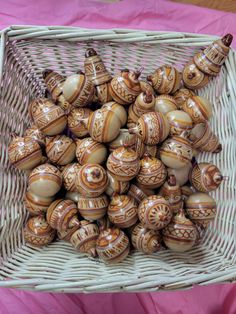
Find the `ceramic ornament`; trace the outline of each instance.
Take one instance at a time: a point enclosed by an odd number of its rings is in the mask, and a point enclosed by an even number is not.
[[[211,77],[200,70],[198,68],[194,62],[194,61],[192,58],[185,66],[182,73],[182,76],[185,87],[186,87],[191,90],[197,90],[202,88],[206,86],[210,81]]]
[[[189,174],[191,167],[192,169],[192,164],[190,163],[185,166],[181,168],[175,169],[171,168],[167,168],[168,175],[174,175],[176,179],[176,181],[179,186],[182,186],[188,182],[189,178]]]
[[[212,105],[206,98],[198,96],[193,96],[189,98],[188,98],[183,105],[183,110],[187,113],[189,114],[195,124],[203,122],[207,122],[212,116]]]
[[[127,113],[124,107],[113,101],[112,102],[108,102],[103,105],[102,108],[103,109],[114,112],[117,116],[119,119],[121,123],[121,127],[122,127],[126,124],[127,120]]]
[[[107,215],[105,215],[105,216],[101,218],[96,221],[97,224],[99,229],[99,233],[100,233],[105,230],[109,228],[113,227],[113,225],[110,221]]]
[[[109,143],[109,151],[112,152],[116,149],[123,146],[128,143],[130,147],[134,149],[135,151],[136,140],[137,142],[137,136],[134,134],[130,134],[128,129],[120,129],[120,132],[118,136],[113,141]]]
[[[76,178],[78,174],[78,172],[81,166],[77,163],[72,163],[65,166],[61,174],[62,174],[63,185],[67,191],[76,192],[78,192],[76,186]]]
[[[33,193],[29,190],[28,190],[25,195],[24,198],[24,205],[31,215],[38,215],[46,213],[47,209],[53,201],[55,197],[54,196],[50,197],[47,197],[39,196]]]
[[[68,115],[68,126],[70,130],[76,137],[81,138],[89,134],[88,130],[86,126],[82,121],[83,119],[87,119],[92,114],[92,110],[91,110],[88,108],[73,108]]]
[[[112,97],[110,93],[110,82],[108,82],[101,85],[97,86],[96,87],[96,94],[98,98],[98,102],[101,104],[104,104],[108,102],[112,101]]]
[[[132,104],[133,110],[135,115],[139,117],[143,114],[149,112],[154,111],[155,99],[153,93],[147,90],[138,95],[133,105]]]
[[[121,194],[125,194],[128,190],[130,185],[129,181],[118,181],[112,174],[108,172],[107,174],[108,176],[108,185],[106,190],[105,191],[108,196],[112,196],[114,193]]]
[[[108,207],[109,203],[108,197],[104,194],[101,195],[93,198],[81,195],[79,198],[77,205],[79,212],[83,218],[89,221],[94,221],[102,218],[107,212]]]
[[[168,112],[173,111],[178,109],[176,101],[174,97],[170,95],[168,95],[162,94],[164,95],[160,95],[155,98],[155,110],[156,112],[160,112],[165,115],[168,113]]]
[[[143,192],[137,185],[133,184],[131,184],[129,189],[127,193],[127,195],[133,197],[138,205],[139,204],[144,200],[144,199],[148,197],[148,195]]]
[[[183,205],[181,188],[180,187],[178,184],[174,175],[169,175],[167,180],[161,188],[159,192],[159,194],[165,198],[169,203],[169,205],[171,209],[174,214],[179,212],[178,211],[182,208]]]
[[[66,242],[70,242],[71,237],[75,232],[76,231],[78,230],[80,226],[76,225],[71,228],[69,228],[63,231],[57,231],[57,235],[59,239],[64,241]]]
[[[173,96],[174,99],[178,109],[182,110],[183,105],[186,100],[190,97],[195,95],[195,93],[193,91],[186,88],[181,88],[175,92]]]
[[[170,135],[179,135],[183,132],[185,131],[189,133],[193,127],[193,123],[192,119],[189,115],[189,114],[181,110],[173,110],[175,111],[171,111],[166,114],[166,117],[169,122],[170,128]]]
[[[140,183],[136,181],[134,181],[135,185],[144,192],[147,196],[154,195],[156,194],[154,189],[151,189],[146,187],[142,185],[140,185]]]
[[[79,192],[74,192],[68,191],[65,195],[65,199],[67,199],[71,200],[76,203],[78,202],[81,195]]]
[[[46,143],[45,136],[38,128],[36,125],[33,125],[29,128],[27,128],[24,134],[24,137],[30,138],[36,141],[41,147],[41,148],[45,147]]]
[[[76,141],[76,157],[79,163],[79,164],[84,165],[88,163],[92,163],[103,164],[107,158],[107,149],[105,145],[94,140],[90,137],[84,139]]]
[[[141,80],[140,79],[140,83],[141,91],[143,92],[147,92],[145,91],[151,92],[154,96],[155,94],[155,92],[152,86],[148,82]]]
[[[183,185],[182,187],[181,185],[181,189],[182,199],[185,203],[186,201],[189,197],[191,195],[195,193],[196,192],[194,188],[191,186],[187,185]]]

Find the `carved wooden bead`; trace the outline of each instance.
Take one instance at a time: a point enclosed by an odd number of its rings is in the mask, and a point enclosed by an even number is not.
[[[36,125],[34,125],[29,128],[27,128],[24,134],[24,137],[30,138],[34,140],[42,147],[44,147],[46,144],[45,136],[39,129]]]
[[[96,250],[96,242],[99,235],[99,230],[97,225],[91,222],[85,221],[87,220],[83,220],[79,223],[81,224],[80,228],[75,231],[71,237],[70,241],[73,247],[81,253],[84,253],[94,257],[97,255]]]
[[[75,203],[73,201],[69,200],[57,199],[59,200],[56,200],[52,203],[51,204],[47,210],[47,221],[50,225],[53,228],[59,231],[64,231],[75,226],[75,225],[79,226],[80,224],[78,218],[77,219],[78,210]]]
[[[89,118],[93,111],[88,108],[75,108],[71,110],[68,116],[68,126],[71,132],[75,135],[80,138],[85,136],[89,133],[87,128],[85,124],[84,124],[82,120],[85,119]]]
[[[189,165],[191,162],[193,155],[193,151],[188,140],[185,138],[181,136],[173,136],[165,141],[162,145],[160,151],[160,157],[162,161],[166,166],[174,169],[178,169]]]
[[[132,233],[131,237],[133,246],[139,251],[143,252],[147,254],[151,254],[156,252],[160,250],[161,246],[161,236],[159,232],[160,231],[150,230],[146,228],[140,223],[136,225],[132,231]]]
[[[205,193],[195,193],[191,195],[189,195],[189,196],[185,203],[186,205],[186,211],[189,217],[193,222],[202,227],[205,228],[208,226],[211,221],[213,221],[216,215],[216,203],[214,199],[209,195]]]
[[[208,84],[210,80],[210,76],[204,73],[198,69],[193,60],[190,60],[184,67],[182,74],[183,81],[185,86],[190,89],[193,90],[197,90],[204,87]]]
[[[56,231],[52,229],[45,219],[43,215],[32,217],[27,221],[27,222],[24,228],[24,235],[25,241],[29,244],[33,246],[40,247],[48,244],[52,242],[55,236]]]
[[[96,248],[99,258],[105,262],[106,263],[118,263],[122,261],[128,256],[130,248],[129,241],[128,237],[127,237],[123,231],[117,228],[110,228],[101,232],[97,240],[97,244]]]
[[[174,97],[169,95],[160,95],[155,98],[155,110],[156,112],[160,112],[165,115],[166,115],[168,112],[179,109],[177,107],[177,105]]]
[[[24,198],[24,204],[26,208],[30,213],[32,215],[37,215],[41,214],[46,213],[47,209],[53,201],[54,199],[54,197],[47,197],[39,196],[33,193],[29,190],[28,190],[25,195]]]
[[[76,192],[78,192],[76,186],[76,178],[79,170],[81,166],[77,163],[72,163],[65,166],[62,172],[62,177],[64,186],[67,191]]]
[[[136,144],[137,136],[134,134],[130,134],[128,129],[120,129],[120,132],[116,139],[109,143],[109,148],[110,152],[111,152],[118,148],[123,146],[128,143],[132,149],[133,147],[134,149],[135,142]]]
[[[178,108],[182,110],[182,107],[185,101],[190,97],[195,95],[194,92],[186,88],[182,88],[178,90],[173,96],[175,101]]]
[[[136,127],[128,130],[132,134],[137,134],[137,136],[141,139],[143,143],[150,145],[155,145],[165,140],[169,133],[170,129],[169,123],[165,116],[161,113],[157,112],[151,112],[143,114],[139,119],[138,119]]]
[[[149,156],[151,155],[146,154],[142,160],[140,162],[140,170],[136,178],[137,181],[140,185],[149,189],[155,189],[161,186],[165,181],[167,175],[167,171],[164,165],[161,161],[154,157]]]
[[[170,224],[163,229],[162,232],[163,236],[163,240],[166,246],[170,249],[177,252],[184,252],[192,248],[194,245],[197,239],[197,230],[194,224],[190,220],[186,218],[183,210],[180,210],[173,218]]]
[[[148,76],[147,79],[152,85],[156,92],[160,94],[170,94],[174,93],[180,88],[181,80],[181,76],[177,69],[176,68],[172,66],[164,65],[156,70],[153,74]]]
[[[107,157],[107,148],[103,144],[96,141],[91,138],[86,138],[84,139],[75,141],[77,145],[76,150],[76,157],[79,163],[82,165],[89,163],[93,163],[100,164],[104,163]]]
[[[76,144],[74,143],[72,139],[64,135],[58,135],[54,137],[47,137],[46,140],[46,152],[47,156],[52,162],[57,164],[60,165],[65,165],[73,161],[75,157]]]
[[[113,177],[119,181],[125,182],[128,181],[132,180],[138,173],[140,168],[140,160],[136,152],[132,149],[128,147],[120,147],[112,152],[108,157],[106,165],[108,170],[112,175]]]
[[[36,126],[41,130],[43,134],[50,136],[56,135],[61,133],[65,128],[67,124],[67,118],[65,113],[60,107],[55,105],[51,100],[44,98],[37,98],[30,103],[29,109],[30,115],[33,119]]]
[[[145,91],[151,92],[154,96],[155,92],[152,86],[148,82],[141,80],[140,79],[140,83],[141,91],[143,92],[147,92]]]
[[[145,199],[149,196],[143,192],[137,185],[133,184],[131,184],[128,192],[127,195],[133,197],[135,200],[137,204],[139,204]]]
[[[65,198],[73,201],[76,203],[77,203],[81,195],[79,192],[74,192],[68,191],[65,196]]]
[[[70,242],[71,237],[75,232],[76,231],[78,230],[80,226],[78,225],[76,225],[72,227],[62,231],[57,231],[57,234],[59,239],[64,241],[66,242]]]
[[[110,93],[110,82],[106,82],[108,83],[104,83],[98,86],[96,86],[96,94],[98,98],[98,101],[102,104],[104,104],[108,102],[112,101],[112,97]]]
[[[64,83],[63,88],[63,94],[65,98],[69,103],[75,107],[84,107],[91,103],[93,99],[95,92],[95,88],[91,80],[82,73],[78,74],[75,74],[68,77],[67,78]]]
[[[15,167],[21,170],[30,170],[37,166],[41,163],[42,159],[42,151],[40,145],[34,140],[28,137],[19,137],[14,134],[13,133],[13,138],[8,147],[8,155],[10,163]]]
[[[121,228],[127,228],[133,225],[137,222],[138,218],[137,209],[137,204],[135,200],[135,199],[130,196],[126,195],[121,195],[115,194],[111,199],[111,201],[108,208],[108,215],[109,219],[116,227]]]
[[[188,182],[189,178],[189,174],[191,167],[192,169],[192,164],[190,163],[185,166],[178,169],[168,168],[167,169],[168,175],[174,175],[176,179],[177,184],[180,186],[182,186]]]
[[[92,48],[86,49],[84,66],[85,72],[86,77],[92,81],[95,86],[101,85],[110,81],[112,78],[110,74],[107,70],[102,60],[95,50]]]
[[[198,96],[191,96],[193,97],[189,97],[183,105],[183,110],[190,115],[190,116],[195,124],[203,122],[207,122],[212,116],[212,105],[206,98]]]
[[[201,192],[208,192],[216,190],[220,185],[223,179],[223,177],[220,171],[216,165],[209,163],[195,163],[189,174],[189,179],[191,183],[195,189]]]
[[[112,174],[108,172],[107,174],[108,176],[108,180],[109,182],[106,191],[105,191],[107,195],[111,196],[115,193],[120,194],[124,194],[128,191],[129,187],[129,183],[128,181],[126,182],[118,181]]]
[[[62,179],[61,172],[54,166],[50,164],[45,163],[45,164],[39,166],[34,169],[30,174],[28,180],[28,186],[30,191],[35,194],[44,197],[49,197],[53,196],[60,190],[62,183]]]
[[[127,120],[127,114],[125,108],[117,103],[113,101],[112,102],[108,102],[103,105],[102,108],[103,109],[114,112],[117,116],[119,119],[121,123],[121,126],[124,126],[126,124]]]
[[[96,197],[102,194],[106,189],[108,185],[108,177],[106,172],[104,168],[98,164],[84,164],[80,169],[77,176],[76,182],[76,186],[78,190],[82,195],[92,197]]]
[[[189,197],[191,195],[195,193],[195,189],[191,186],[187,185],[183,185],[182,187],[181,185],[181,189],[182,199],[185,203],[186,201]]]
[[[140,83],[138,79],[141,73],[139,72],[134,72],[127,70],[123,70],[125,71],[121,71],[120,75],[115,76],[112,80],[110,86],[110,93],[113,99],[118,103],[122,105],[127,105],[133,103],[138,95],[141,93],[141,88]]]
[[[169,205],[168,201],[165,200],[162,196],[156,195],[152,195],[145,199],[141,202],[138,208],[138,213],[139,219],[143,226],[149,229],[156,230],[160,230],[170,223],[172,216],[172,212]]]
[[[166,117],[169,122],[170,128],[170,135],[179,135],[183,132],[185,131],[190,132],[193,127],[193,123],[192,119],[189,115],[189,114],[181,110],[173,110],[175,111],[171,111],[166,114]]]
[[[93,198],[84,196],[80,196],[77,204],[79,212],[83,218],[89,221],[92,221],[100,219],[106,214],[108,208],[109,202],[108,197],[104,194],[101,195]]]
[[[176,179],[174,175],[169,175],[168,179],[167,180],[161,188],[159,192],[159,194],[165,198],[169,203],[169,205],[173,213],[178,213],[178,212],[182,207],[183,206],[181,189],[177,182],[176,183]]]

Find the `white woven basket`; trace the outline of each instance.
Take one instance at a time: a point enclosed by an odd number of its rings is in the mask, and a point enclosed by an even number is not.
[[[223,145],[223,151],[219,154],[201,154],[198,159],[215,163],[221,170],[224,175],[229,177],[213,195],[216,199],[218,206],[217,217],[207,230],[200,244],[187,253],[175,253],[163,250],[149,257],[140,253],[133,253],[122,264],[107,266],[100,262],[89,259],[85,256],[76,252],[68,243],[57,241],[42,249],[26,246],[22,234],[22,229],[27,217],[27,213],[22,201],[26,186],[26,175],[9,165],[7,150],[11,131],[21,135],[29,124],[29,118],[27,108],[29,101],[33,98],[44,95],[45,89],[41,73],[43,69],[51,68],[67,76],[83,67],[84,55],[86,47],[94,47],[102,57],[108,69],[113,73],[123,68],[135,69],[144,66],[143,78],[162,64],[175,64],[180,71],[183,66],[197,50],[212,42],[216,38],[203,35],[159,32],[149,32],[119,29],[109,30],[95,30],[67,27],[49,27],[13,26],[1,32],[0,57],[0,75],[2,75],[0,97],[0,135],[1,141],[0,168],[0,286],[46,291],[81,292],[108,291],[150,291],[187,288],[195,284],[203,285],[233,280],[236,275],[236,133],[236,52],[231,51],[221,72],[205,89],[201,90],[199,94],[206,96],[214,105],[214,116],[210,123]]]

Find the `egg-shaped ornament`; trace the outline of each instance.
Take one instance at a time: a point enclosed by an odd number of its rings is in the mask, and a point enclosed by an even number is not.
[[[162,230],[163,240],[166,246],[170,249],[177,252],[184,252],[189,250],[193,247],[196,242],[198,235],[197,229],[196,227],[191,220],[187,219],[184,213],[183,209],[181,209],[173,218],[171,222]]]
[[[110,228],[101,232],[97,240],[97,243],[96,248],[99,258],[103,261],[108,264],[113,264],[121,262],[128,256],[130,249],[130,245],[128,237],[127,237],[123,231],[118,228]]]
[[[77,163],[72,163],[67,165],[63,168],[62,173],[63,184],[66,190],[69,191],[74,192],[78,192],[77,188],[76,187],[76,178],[81,165]]]
[[[137,137],[135,134],[130,134],[128,129],[120,129],[119,135],[111,142],[109,144],[109,151],[111,152],[120,147],[122,147],[127,143],[128,143],[130,147],[134,149],[136,143]]]
[[[182,107],[185,101],[190,97],[195,95],[195,93],[193,91],[186,88],[181,88],[175,92],[173,96],[174,99],[178,109],[182,110]]]
[[[76,141],[76,157],[79,163],[82,165],[89,163],[93,163],[102,164],[104,163],[107,157],[107,149],[105,145],[94,140],[90,137],[82,139]]]
[[[46,163],[41,165],[40,165],[33,169],[28,178],[28,187],[31,192],[39,196],[46,197],[51,197],[55,195],[61,189],[62,183],[62,176],[60,170],[59,170],[54,166],[50,164]]]
[[[145,91],[151,92],[154,96],[155,94],[155,92],[152,86],[148,82],[141,80],[140,79],[140,83],[141,91],[143,92],[147,92]]]
[[[180,87],[181,83],[181,75],[180,73],[175,67],[167,65],[162,65],[164,66],[159,67],[155,72],[147,77],[148,82],[150,82],[155,91],[159,94],[172,94],[176,92]]]
[[[211,221],[213,221],[216,215],[216,203],[214,199],[209,195],[205,193],[194,193],[190,195],[189,196],[185,202],[186,211],[190,219],[196,224],[204,228],[208,226]]]
[[[85,124],[83,123],[83,119],[87,119],[92,114],[92,110],[91,110],[88,108],[73,108],[68,115],[68,126],[70,130],[76,137],[80,138],[85,136],[89,133],[87,128]]]
[[[148,154],[146,152],[142,160],[141,158],[140,165],[140,170],[137,176],[136,177],[137,182],[142,186],[145,188],[151,189],[155,189],[159,187],[164,183],[167,176],[167,172],[166,168],[162,162],[156,158],[152,157]]]
[[[36,216],[29,218],[23,230],[25,241],[29,244],[36,247],[41,247],[48,244],[52,242],[55,237],[56,231],[50,227],[50,226],[45,219],[43,215],[38,215],[40,216]]]
[[[133,105],[133,110],[135,114],[139,117],[143,114],[149,112],[154,111],[155,99],[154,95],[149,91],[147,90],[138,95]]]
[[[183,205],[181,188],[180,187],[178,184],[174,175],[169,175],[167,180],[161,188],[159,192],[159,194],[165,198],[169,203],[169,205],[173,213],[178,213],[178,212],[182,207]]]
[[[47,210],[47,215],[46,213],[47,221],[53,229],[55,229],[59,231],[64,231],[75,226],[80,226],[80,223],[77,216],[78,214],[78,210],[76,205],[73,201],[65,199],[60,199],[56,200],[52,203],[51,204]]]
[[[90,81],[92,81],[95,86],[98,86],[103,84],[109,82],[112,78],[101,58],[97,53],[95,49],[91,48],[88,48],[85,53],[85,59],[84,63],[85,75]]]
[[[76,187],[77,189],[83,196],[96,197],[104,193],[108,185],[108,177],[106,171],[103,167],[98,164],[84,164],[79,170],[76,180]]]
[[[139,78],[141,71],[130,71],[126,69],[121,71],[119,75],[117,75],[111,80],[110,87],[110,93],[113,99],[113,100],[122,105],[128,105],[134,102],[136,98],[141,92],[141,88]]]
[[[120,181],[124,182],[132,180],[138,174],[140,167],[140,160],[137,153],[126,145],[124,145],[124,146],[114,150],[108,157],[106,165],[108,170],[114,178]]]
[[[120,194],[124,194],[128,191],[129,187],[130,186],[129,181],[120,181],[115,178],[112,174],[108,172],[107,174],[108,176],[108,185],[106,191],[105,189],[105,193],[109,196],[111,196],[115,193]]]
[[[193,127],[193,123],[192,119],[189,115],[189,114],[181,110],[173,110],[175,111],[171,111],[166,114],[166,117],[169,122],[170,128],[170,135],[179,135],[183,132],[185,131],[189,133]]]
[[[126,195],[120,195],[116,194],[111,197],[111,201],[108,208],[108,215],[109,219],[116,227],[121,228],[128,228],[132,226],[136,223],[138,219],[137,208],[137,204],[135,200],[135,199],[130,196]]]
[[[32,126],[26,129],[24,133],[24,137],[30,138],[36,141],[42,148],[45,147],[46,143],[46,138],[45,136],[39,129],[36,125],[32,125]]]
[[[21,170],[31,170],[35,167],[39,165],[42,161],[43,156],[42,155],[42,151],[40,145],[33,139],[29,137],[20,137],[13,133],[12,135],[12,139],[8,147],[8,157],[11,164],[15,167]]]
[[[108,196],[107,198],[106,194],[103,194],[94,198],[80,195],[77,205],[79,212],[83,218],[89,221],[94,221],[100,219],[106,215],[109,203]]]
[[[103,109],[114,112],[117,116],[119,119],[121,123],[121,126],[124,126],[126,124],[127,120],[127,113],[124,107],[117,103],[113,101],[109,102],[108,102],[103,105],[102,108]]]
[[[166,199],[159,195],[152,195],[145,199],[139,204],[138,211],[138,215],[139,219],[143,226],[149,229],[154,230],[160,230],[162,229],[170,223],[172,216],[172,211],[169,205],[168,201],[164,200]]]
[[[131,236],[131,240],[134,247],[137,250],[147,254],[152,254],[160,250],[161,248],[161,236],[159,231],[154,230],[150,230],[146,228],[140,223],[136,225],[132,231]]]
[[[24,204],[26,208],[29,212],[30,214],[35,216],[36,215],[45,214],[48,208],[53,201],[55,197],[54,196],[50,197],[39,196],[29,190],[25,193],[24,200]]]
[[[187,99],[183,105],[183,110],[187,113],[189,114],[195,124],[203,122],[207,122],[212,116],[213,112],[212,105],[206,98],[199,96],[192,96]]]
[[[199,69],[198,68],[194,62],[194,60],[192,59],[185,65],[182,73],[182,77],[185,87],[186,87],[191,90],[197,90],[202,88],[206,86],[210,81],[211,77],[208,75],[204,73]]]
[[[193,187],[197,190],[201,192],[210,192],[216,190],[220,185],[224,179],[224,178],[219,169],[215,164],[209,163],[204,162],[200,163],[195,162],[189,174],[189,179]]]
[[[96,249],[96,242],[99,235],[99,231],[98,226],[94,223],[84,220],[83,219],[80,223],[80,228],[75,231],[72,235],[70,239],[70,241],[72,245],[75,249],[81,253],[84,253],[92,257],[96,257],[97,254]]]
[[[162,94],[164,95],[160,95],[155,98],[155,110],[156,112],[160,112],[165,115],[169,112],[172,111],[176,110],[178,109],[177,104],[173,96],[169,95]]]
[[[129,129],[130,134],[136,134],[142,141],[144,143],[148,145],[155,145],[165,140],[166,138],[169,134],[170,128],[169,123],[165,116],[161,113],[157,112],[151,112],[143,114],[137,121],[136,127]]]
[[[189,174],[191,167],[192,169],[192,164],[190,163],[185,166],[177,169],[169,168],[167,168],[168,175],[174,175],[176,179],[177,184],[180,186],[182,186],[188,182],[189,178]]]

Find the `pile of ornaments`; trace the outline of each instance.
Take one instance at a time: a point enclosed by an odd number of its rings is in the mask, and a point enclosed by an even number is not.
[[[209,163],[197,163],[195,157],[200,151],[218,153],[223,149],[217,137],[212,131],[208,123],[212,115],[212,104],[206,99],[196,95],[193,91],[206,85],[212,77],[218,74],[223,63],[228,54],[232,36],[228,34],[197,54],[184,68],[182,74],[177,71],[175,67],[164,65],[159,68],[144,81],[140,80],[140,71],[134,72],[125,69],[112,78],[95,49],[87,49],[85,56],[84,70],[66,78],[53,70],[44,70],[43,75],[50,97],[34,99],[29,105],[29,114],[33,122],[32,126],[26,130],[23,137],[14,135],[9,147],[9,161],[16,167],[28,173],[28,187],[24,199],[24,204],[29,213],[29,218],[24,228],[25,241],[34,246],[45,246],[56,238],[70,242],[76,250],[94,257],[98,255],[101,260],[108,263],[117,263],[126,258],[130,251],[130,247],[145,253],[150,254],[164,248],[182,252],[190,249],[197,243],[200,234],[214,218],[216,213],[216,201],[207,193],[218,188],[224,178],[216,165]]]

